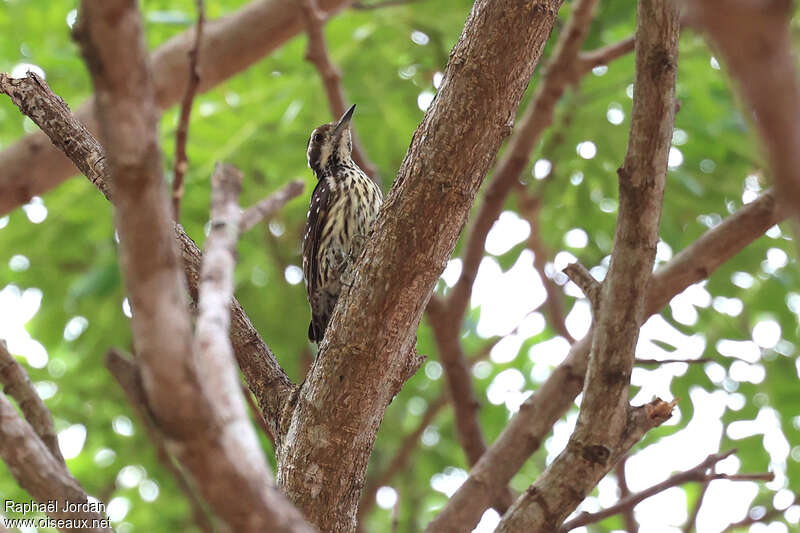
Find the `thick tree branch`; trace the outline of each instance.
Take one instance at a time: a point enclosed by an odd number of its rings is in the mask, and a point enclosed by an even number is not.
[[[200,81],[200,74],[198,68],[198,61],[205,19],[204,0],[196,0],[197,20],[194,43],[189,52],[189,71],[187,87],[181,102],[179,121],[176,136],[174,171],[172,187],[172,197],[173,217],[176,222],[180,222],[180,205],[184,192],[184,177],[188,167],[188,158],[186,148],[188,137],[189,124],[193,101]]]
[[[737,450],[733,449],[723,453],[709,455],[704,461],[689,470],[675,474],[667,479],[640,492],[632,494],[622,498],[611,507],[595,513],[584,513],[565,523],[560,529],[561,533],[565,533],[575,528],[598,522],[604,519],[619,513],[631,510],[640,502],[670,488],[693,482],[707,483],[711,481],[720,479],[737,480],[750,480],[769,481],[775,478],[773,473],[736,475],[724,474],[709,471],[719,462],[733,454]]]
[[[446,300],[432,299],[427,310],[454,405],[457,434],[470,466],[474,466],[486,450],[486,444],[478,420],[478,403],[472,388],[471,379],[461,347],[459,333],[479,264],[483,254],[485,239],[492,224],[499,214],[504,200],[515,184],[539,135],[550,124],[555,104],[572,78],[565,73],[573,68],[591,20],[596,0],[580,0],[565,30],[560,35],[555,54],[547,68],[547,72],[520,125],[515,128],[507,150],[512,156],[507,155],[497,164],[494,177],[489,185],[485,200],[469,234],[461,276]],[[501,489],[494,506],[502,515],[513,498],[509,489]],[[549,112],[549,119],[541,119]],[[533,119],[534,108],[537,114]]]
[[[46,82],[32,74],[25,78],[13,79],[0,73],[0,91],[10,96],[13,102],[43,130],[55,146],[64,151],[81,171],[113,203],[109,186],[111,174],[103,149],[97,141],[71,114],[62,99],[52,93]],[[292,384],[272,353],[263,341],[236,299],[232,303],[232,323],[230,335],[239,365],[269,424],[273,435],[277,435],[278,422],[285,402],[292,390]],[[192,298],[196,301],[201,259],[201,251],[179,224],[174,224],[174,232],[180,248],[189,289]]]
[[[77,481],[71,476],[63,463],[56,459],[31,426],[18,415],[14,407],[3,394],[0,394],[0,455],[17,481],[34,499],[43,504],[51,500],[58,501],[59,505],[47,515],[51,518],[69,520],[71,524],[83,524],[83,520],[87,521],[82,530],[92,532],[108,532],[112,531],[103,515],[93,510],[98,508],[88,503],[88,496]],[[77,505],[74,511],[67,511],[66,501]],[[61,528],[61,531],[74,531],[72,526]]]
[[[281,486],[311,522],[328,531],[352,531],[356,525],[356,507],[368,459],[385,408],[420,361],[414,351],[416,329],[433,288],[451,254],[476,193],[516,109],[551,30],[561,0],[495,2],[477,0],[449,60],[440,90],[420,125],[357,266],[354,282],[340,298],[316,361],[300,393],[279,458],[278,478]]]
[[[172,231],[171,214],[163,180],[157,136],[157,116],[154,90],[137,5],[134,0],[83,0],[76,31],[97,92],[97,112],[106,141],[108,161],[114,177],[115,217],[120,238],[121,264],[133,310],[132,326],[144,389],[153,418],[168,438],[170,447],[192,475],[202,493],[221,518],[238,531],[313,531],[270,482],[270,473],[241,399],[227,338],[233,262],[230,243],[238,236],[239,210],[229,196],[220,202],[220,193],[215,190],[212,229],[209,252],[201,277],[197,339],[192,337],[183,275]],[[219,186],[229,170],[221,166],[212,182]]]
[[[301,180],[293,180],[277,191],[245,210],[241,218],[241,224],[240,231],[244,233],[267,218],[271,216],[285,205],[291,199],[302,194],[306,184]]]
[[[205,27],[198,68],[204,74],[197,91],[203,93],[250,66],[304,30],[305,26],[301,11],[295,3],[282,0],[256,0],[219,19],[208,22]],[[39,132],[29,135],[0,153],[0,216],[29,201],[32,196],[41,195],[76,173],[76,167]],[[153,74],[158,108],[164,110],[177,103],[185,92],[188,81],[188,53],[194,42],[194,31],[190,29],[164,43],[152,53]],[[94,102],[92,97],[75,112],[75,117],[96,135],[99,129],[94,113]],[[349,0],[317,0],[320,8],[330,14],[346,6]]]
[[[44,402],[38,394],[25,370],[9,352],[5,341],[0,338],[0,381],[3,385],[4,393],[13,397],[16,401],[25,418],[50,451],[56,460],[65,466],[64,458],[61,453],[50,413]]]
[[[555,368],[547,380],[525,401],[498,438],[471,471],[469,476],[425,531],[449,531],[458,532],[474,528],[499,487],[503,487],[539,447],[557,420],[564,416],[581,390],[584,381],[593,334],[591,330],[584,338],[573,344],[566,359]],[[777,208],[772,192],[768,191],[757,200],[745,206],[702,235],[697,241],[676,255],[672,260],[651,276],[646,307],[647,316],[659,312],[671,299],[692,284],[708,277],[722,264],[733,257],[772,226],[785,218],[786,214]]]
[[[635,89],[631,128],[625,161],[619,172],[619,212],[610,269],[602,286],[595,324],[595,332],[577,425],[566,448],[506,514],[498,526],[498,532],[523,531],[552,532],[629,448],[649,429],[669,418],[673,406],[657,400],[643,407],[631,409],[628,402],[630,377],[640,325],[644,317],[647,286],[654,261],[675,109],[674,98],[678,40],[680,26],[678,8],[669,0],[641,0],[638,6]]]
[[[341,81],[341,72],[333,63],[329,55],[324,33],[325,15],[320,12],[317,0],[297,0],[303,13],[308,37],[308,45],[306,55],[306,59],[314,65],[320,75],[329,104],[330,110],[334,120],[342,116],[348,107],[344,94],[344,90]],[[380,185],[380,177],[374,164],[369,160],[357,134],[351,124],[352,146],[352,157],[359,167],[370,177]]]
[[[780,201],[796,213],[800,205],[800,134],[800,126],[797,119],[800,114],[800,84],[792,50],[790,23],[794,4],[788,0],[766,1],[699,0],[686,3],[688,21],[706,31],[721,53],[740,89],[761,135],[775,179]]]
[[[26,78],[12,78],[4,73],[0,73],[0,91],[8,96],[21,112],[33,120],[55,145],[54,150],[61,150],[107,198],[110,198],[110,180],[103,180],[106,164],[105,157],[101,147],[78,118],[72,114],[63,99],[54,94],[44,80],[38,77],[35,73],[29,72]],[[25,202],[30,195],[37,194],[37,190],[21,175],[9,186],[25,188],[30,194],[18,198],[20,203]],[[14,195],[1,183],[11,175],[3,172],[0,176],[0,190],[5,191],[0,196],[0,202],[13,199]],[[35,143],[40,146],[29,151],[40,152],[50,147],[44,139]],[[14,204],[0,210],[7,211],[20,204]],[[55,154],[54,159],[60,159],[64,156],[60,152]],[[43,134],[38,133],[30,135],[26,140]],[[31,179],[35,180],[35,169],[33,169]],[[24,140],[8,149],[12,150]],[[6,152],[0,152],[0,156]]]

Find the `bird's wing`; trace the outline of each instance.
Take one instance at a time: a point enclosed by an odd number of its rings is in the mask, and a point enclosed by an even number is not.
[[[318,250],[320,238],[327,219],[329,206],[330,192],[326,178],[321,178],[318,182],[312,194],[303,241],[303,267],[309,298],[316,292],[319,268],[318,255]]]

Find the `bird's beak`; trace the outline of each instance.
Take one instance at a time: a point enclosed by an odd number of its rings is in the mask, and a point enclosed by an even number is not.
[[[336,124],[333,131],[333,135],[336,136],[349,127],[349,124],[355,109],[356,105],[354,104],[345,112]]]

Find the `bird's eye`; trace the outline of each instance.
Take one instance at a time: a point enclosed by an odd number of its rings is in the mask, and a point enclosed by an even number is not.
[[[323,139],[323,138],[321,134],[318,133],[313,135],[312,140],[315,143],[321,143]]]

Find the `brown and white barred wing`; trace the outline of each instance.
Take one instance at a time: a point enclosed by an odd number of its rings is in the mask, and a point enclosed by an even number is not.
[[[328,212],[330,193],[326,180],[322,179],[317,184],[313,191],[304,234],[302,259],[304,276],[309,300],[317,290],[320,282],[320,274],[318,256],[319,245],[321,240],[321,234],[328,218]]]

